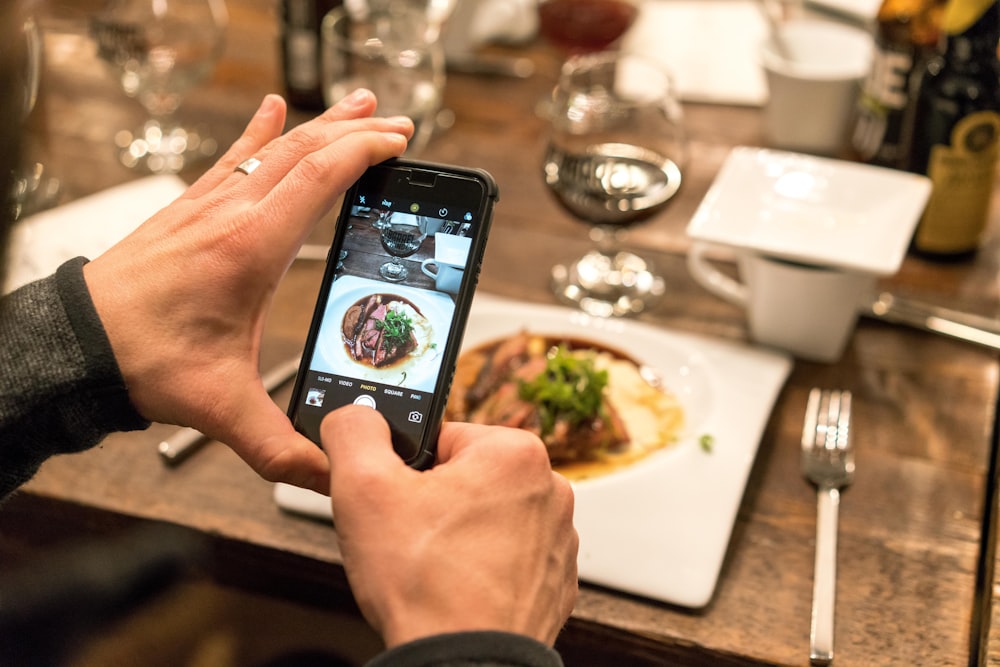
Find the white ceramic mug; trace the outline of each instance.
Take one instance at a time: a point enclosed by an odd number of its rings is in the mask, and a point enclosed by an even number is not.
[[[746,250],[737,250],[737,263],[740,279],[736,280],[721,272],[710,264],[706,257],[713,245],[695,241],[688,254],[688,268],[695,281],[717,296],[744,309],[747,314],[750,335],[757,342],[783,349],[803,359],[832,363],[840,358],[855,326],[862,297],[874,289],[876,279],[874,275],[799,263],[772,257]]]
[[[782,25],[779,33],[787,54],[783,54],[772,38],[761,45],[760,58],[769,91],[769,98],[764,110],[764,128],[767,141],[773,147],[835,156],[844,149],[854,115],[860,84],[870,69],[873,49],[871,35],[862,29],[822,20],[795,20]]]
[[[437,290],[455,294],[459,291],[464,273],[463,268],[439,262],[436,258],[429,258],[422,261],[421,266],[421,270],[428,276],[435,280],[435,286]]]

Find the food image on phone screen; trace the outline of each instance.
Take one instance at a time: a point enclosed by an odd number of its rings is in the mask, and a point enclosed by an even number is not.
[[[479,174],[441,172],[439,166],[395,161],[372,168],[346,196],[289,411],[296,428],[318,443],[320,422],[330,411],[353,402],[377,409],[389,422],[396,451],[412,465],[426,465],[434,454],[427,441],[435,439],[476,281],[496,191],[490,179]]]

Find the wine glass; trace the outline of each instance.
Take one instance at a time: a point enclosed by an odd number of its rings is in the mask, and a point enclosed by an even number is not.
[[[570,55],[608,50],[624,35],[634,22],[638,14],[637,0],[538,0],[539,31],[544,38],[564,53]]]
[[[61,191],[61,184],[41,162],[29,161],[24,164],[18,164],[12,175],[12,191],[9,197],[10,217],[15,220],[49,207],[55,203]],[[15,57],[22,61],[23,66],[18,73],[17,90],[11,92],[20,96],[21,106],[21,121],[25,123],[36,106],[43,66],[43,42],[41,30],[34,17],[29,15],[24,19],[19,32],[16,48],[19,52]]]
[[[539,34],[557,50],[561,62],[569,56],[612,50],[634,23],[638,15],[638,0],[539,0],[537,6]],[[551,112],[551,99],[543,98],[536,103],[535,114],[546,120]]]
[[[565,62],[553,96],[549,137],[542,168],[545,184],[565,210],[590,226],[595,248],[573,263],[556,265],[551,272],[556,296],[595,316],[627,315],[640,312],[664,291],[664,284],[648,260],[619,248],[618,231],[650,218],[664,208],[679,190],[688,149],[680,109],[669,73],[657,62],[636,53],[616,51],[574,56]]]
[[[379,274],[386,280],[392,282],[400,282],[408,278],[408,269],[401,263],[400,258],[407,257],[417,252],[427,235],[427,219],[421,216],[405,215],[399,215],[390,220],[386,226],[381,229],[380,238],[382,246],[392,257],[391,261],[385,263],[380,267]]]
[[[440,25],[432,20],[429,10],[414,2],[381,2],[357,12],[351,2],[327,13],[322,22],[322,76],[324,100],[329,107],[357,88],[366,88],[374,92],[379,102],[376,114],[386,116],[409,116],[414,124],[414,133],[406,148],[409,155],[419,154],[425,147],[433,134],[442,106],[447,75],[443,45],[439,40]]]
[[[381,230],[385,229],[389,224],[394,213],[387,209],[377,208],[373,210],[375,217],[371,224],[374,229]]]
[[[201,129],[186,127],[174,116],[186,93],[208,77],[222,53],[228,16],[224,0],[112,0],[106,9],[93,20],[92,29],[98,44],[98,53],[109,65],[125,93],[139,101],[151,117],[136,131],[122,131],[115,137],[122,163],[129,167],[143,168],[154,173],[175,173],[195,160],[215,154],[217,143]]]

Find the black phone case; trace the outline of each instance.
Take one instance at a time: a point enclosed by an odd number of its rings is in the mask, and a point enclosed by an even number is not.
[[[427,178],[433,173],[475,180],[482,184],[485,194],[480,203],[480,223],[469,251],[466,273],[455,301],[455,310],[428,414],[428,426],[414,456],[406,457],[396,444],[395,426],[390,422],[395,447],[408,465],[418,469],[431,467],[436,455],[436,442],[467,323],[492,222],[493,210],[499,198],[498,187],[493,177],[484,170],[409,159],[395,158],[375,166],[371,169],[390,169],[398,173]],[[298,412],[301,406],[306,374],[316,346],[325,306],[336,284],[334,281],[338,254],[345,240],[347,223],[360,181],[344,194],[336,230],[313,315],[306,343],[288,408],[288,415],[298,430],[302,431],[297,420]]]

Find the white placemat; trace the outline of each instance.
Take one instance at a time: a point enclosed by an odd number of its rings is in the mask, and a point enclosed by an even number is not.
[[[8,262],[8,271],[2,293],[7,293],[20,286],[51,274],[65,261],[81,255],[93,259],[130,233],[145,220],[178,197],[188,187],[180,177],[172,176],[151,176],[108,189],[61,206],[33,215],[17,224],[12,233]]]
[[[639,17],[627,35],[623,47],[651,54],[672,71],[682,101],[761,106],[767,100],[767,86],[757,58],[758,46],[767,35],[767,25],[756,0],[645,0],[641,5]]]

